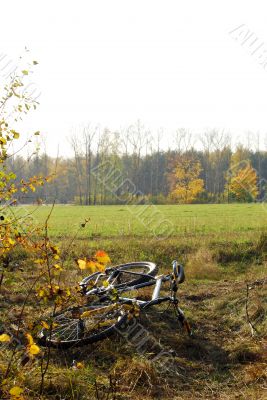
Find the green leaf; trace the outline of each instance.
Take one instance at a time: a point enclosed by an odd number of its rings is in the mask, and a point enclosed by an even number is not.
[[[33,65],[37,65],[39,63],[37,61],[33,61]]]
[[[23,75],[28,75],[29,74],[28,70],[22,70]]]
[[[33,134],[36,136],[40,135],[40,131],[37,131]]]

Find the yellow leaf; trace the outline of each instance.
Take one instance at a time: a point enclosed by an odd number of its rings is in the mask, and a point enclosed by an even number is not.
[[[49,325],[44,321],[41,321],[42,326],[46,329],[49,329]]]
[[[30,346],[34,344],[33,338],[32,338],[31,334],[27,333],[25,334],[27,335],[25,335],[28,341],[29,345]]]
[[[88,260],[87,261],[85,257],[84,259],[79,259],[76,261],[80,269],[83,270],[87,269],[88,270],[92,273],[99,271],[101,272],[105,270],[104,264],[99,262],[97,259],[97,261],[90,259]]]
[[[85,259],[78,259],[77,262],[78,266],[81,270],[85,270],[87,268],[87,264]]]
[[[29,188],[34,192],[36,191],[36,189],[33,184],[29,184]]]
[[[93,273],[97,271],[96,264],[98,263],[94,262],[96,261],[88,260],[86,264],[86,268],[91,272]]]
[[[38,264],[43,264],[44,263],[44,259],[37,259],[33,261],[35,262],[33,263]]]
[[[10,389],[9,394],[10,392],[11,396],[17,397],[21,395],[22,394],[24,390],[21,388],[17,386],[14,386],[14,387]]]
[[[76,366],[78,370],[79,369],[83,369],[84,367],[84,363],[80,362],[77,362]]]
[[[33,344],[29,346],[29,354],[33,355],[37,355],[40,351],[40,348],[35,344]]]
[[[8,240],[11,245],[14,245],[16,243],[15,240],[14,240],[10,238]]]
[[[20,135],[19,133],[13,130],[11,132],[13,133],[13,137],[14,139],[18,139]]]
[[[102,250],[100,250],[96,252],[95,257],[99,263],[101,263],[105,265],[111,262],[110,258],[106,252]]]
[[[1,137],[0,138],[0,144],[1,144],[5,145],[7,142],[5,138]]]
[[[60,271],[64,270],[63,269],[59,264],[54,264],[54,268]]]
[[[53,254],[59,254],[60,252],[58,247],[56,246],[50,246],[51,250],[52,250]]]
[[[95,263],[95,270],[97,271],[104,272],[105,270],[105,265],[102,263],[99,262]]]
[[[44,298],[45,293],[46,292],[42,289],[40,289],[38,293],[38,296],[42,298],[43,296]]]
[[[1,334],[0,337],[0,342],[9,342],[11,339],[11,337],[7,334]]]

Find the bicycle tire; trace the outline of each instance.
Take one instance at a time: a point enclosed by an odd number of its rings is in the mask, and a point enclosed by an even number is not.
[[[131,286],[148,281],[150,276],[155,277],[158,272],[158,267],[155,263],[143,261],[138,262],[133,262],[124,264],[120,264],[110,268],[107,268],[106,272],[107,276],[109,272],[109,269],[111,273],[117,270],[117,271],[121,270],[130,271],[137,273],[139,272],[143,274],[149,275],[149,276],[140,276],[133,278],[134,275],[128,274],[124,274],[124,276],[120,277],[121,282],[119,283],[114,282],[113,285],[115,289]],[[96,274],[93,274],[87,277],[86,277],[80,282],[80,286],[86,287],[91,280],[94,280]]]
[[[101,306],[100,305],[77,307],[72,307],[57,313],[53,316],[49,318],[49,324],[55,327],[48,329],[44,328],[39,332],[37,340],[39,345],[49,347],[61,349],[67,349],[73,347],[81,347],[85,345],[94,343],[105,339],[117,331],[123,324],[127,323],[128,315],[126,311],[121,313],[121,309],[117,308],[115,303],[111,305]],[[84,329],[81,333],[81,323],[85,323],[81,318],[82,314],[87,311],[91,313],[98,309],[100,311],[95,313],[99,318],[94,321],[95,327],[87,332]],[[103,328],[100,327],[100,321],[106,321],[110,316],[115,317],[116,322],[112,322],[110,326]],[[106,311],[112,306],[114,306],[114,310]],[[69,329],[66,327],[69,322]],[[60,328],[62,329],[60,334]]]

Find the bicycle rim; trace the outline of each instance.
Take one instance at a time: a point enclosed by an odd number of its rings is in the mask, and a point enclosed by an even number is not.
[[[145,282],[149,280],[150,278],[146,276],[138,275],[134,275],[139,273],[148,275],[153,277],[157,274],[158,270],[157,265],[151,262],[131,262],[133,263],[122,264],[115,267],[116,270],[121,270],[121,273],[116,279],[113,283],[115,288],[121,288],[125,286],[130,286]],[[128,272],[122,272],[126,270]],[[133,272],[133,274],[130,273]]]
[[[127,321],[127,313],[123,306],[115,304],[111,304],[106,306],[88,306],[72,308],[57,314],[49,320],[50,327],[42,329],[39,336],[39,341],[40,345],[44,345],[49,347],[64,348],[68,348],[93,343],[106,338],[116,331],[121,325]]]

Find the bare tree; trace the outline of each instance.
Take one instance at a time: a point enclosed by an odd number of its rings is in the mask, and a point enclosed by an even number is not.
[[[143,125],[139,119],[135,124],[129,127],[128,134],[128,140],[131,146],[131,151],[133,159],[133,166],[132,177],[136,185],[139,186],[140,175],[140,171],[141,157],[143,153],[147,146],[147,143],[152,140],[151,132]]]
[[[82,167],[82,163],[81,144],[77,134],[73,128],[73,131],[69,139],[72,149],[74,153],[75,165],[77,180],[78,191],[79,199],[79,204],[82,205],[83,203],[82,179],[83,174]]]
[[[174,142],[175,150],[180,154],[183,152],[187,152],[191,150],[194,145],[195,141],[194,139],[193,141],[193,135],[191,131],[187,129],[183,128],[178,128],[180,129],[177,129],[174,135]]]
[[[220,196],[224,190],[225,180],[223,172],[224,169],[221,163],[225,162],[225,157],[230,154],[229,152],[231,137],[223,130],[212,129],[208,131],[201,135],[200,140],[203,146],[203,150],[204,154],[203,160],[205,177],[205,188],[208,192],[212,192],[214,197],[217,202]]]
[[[126,157],[128,156],[129,148],[129,138],[130,132],[129,128],[120,128],[119,133],[122,150],[122,154],[126,156]]]
[[[91,177],[92,155],[92,151],[93,141],[96,135],[98,129],[97,127],[93,127],[88,124],[87,126],[83,128],[83,137],[85,153],[85,165],[86,183],[85,204],[87,205],[91,205]]]

